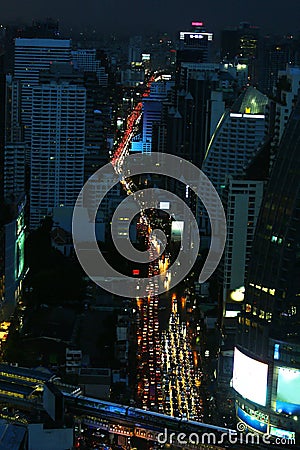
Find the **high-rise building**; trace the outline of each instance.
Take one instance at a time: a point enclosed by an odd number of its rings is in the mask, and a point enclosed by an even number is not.
[[[201,63],[208,62],[210,58],[210,45],[213,40],[213,33],[206,31],[203,22],[192,21],[192,31],[181,31],[179,35],[179,47],[176,58],[177,62],[177,71],[180,66],[182,62],[188,62]]]
[[[71,64],[53,64],[50,70],[41,75],[40,84],[32,88],[32,128],[31,151],[31,178],[30,201],[30,228],[38,227],[42,218],[52,213],[53,207],[74,206],[77,197],[83,185],[84,177],[85,129],[86,90],[83,84],[83,76],[74,71]]]
[[[97,53],[96,49],[79,49],[71,52],[72,56],[72,60],[74,64],[74,67],[85,72],[95,72],[100,86],[108,86],[108,75],[105,70],[105,66],[102,66],[101,62],[97,57]]]
[[[211,114],[212,103],[211,98],[212,92],[217,85],[217,81],[207,76],[200,75],[196,75],[188,79],[186,89],[182,89],[176,93],[176,97],[172,106],[168,109],[167,126],[167,139],[166,146],[167,152],[186,159],[199,167],[201,167],[210,136]]]
[[[111,121],[110,118],[111,117],[106,100],[106,89],[99,85],[96,73],[92,72],[86,72],[84,75],[84,85],[86,89],[86,126],[85,149],[85,159],[84,163],[85,181],[98,169],[109,161],[107,138]]]
[[[221,266],[223,291],[223,308],[226,315],[232,317],[232,310],[238,312],[240,303],[244,296],[237,293],[243,292],[246,274],[252,247],[255,229],[263,195],[264,182],[262,181],[244,179],[230,176],[223,190],[222,199],[226,213],[227,231],[226,245]]]
[[[5,104],[5,139],[4,162],[4,195],[7,200],[17,199],[20,195],[24,194],[26,189],[25,184],[26,167],[25,162],[26,146],[24,141],[23,128],[21,122],[21,95],[20,82],[15,80],[11,75],[6,75],[6,81]]]
[[[224,113],[209,143],[203,164],[202,169],[214,185],[219,194],[220,194],[227,175],[241,175],[244,168],[251,159],[255,155],[265,138],[265,108],[269,99],[253,87],[248,87],[240,96],[231,108]]]
[[[281,142],[264,198],[257,225],[249,267],[242,312],[240,317],[234,361],[233,384],[237,398],[237,417],[253,430],[270,435],[293,438],[300,429],[299,421],[300,409],[300,348],[299,329],[300,311],[299,304],[300,282],[300,223],[299,219],[300,187],[300,99],[289,120]]]
[[[268,98],[253,87],[249,87],[242,93],[233,105],[231,109],[225,111],[214,132],[209,143],[205,157],[202,166],[202,170],[208,177],[220,195],[226,184],[226,178],[230,175],[235,176],[242,175],[245,168],[258,151],[266,138],[265,123],[265,108],[268,101]],[[197,219],[201,229],[205,232],[209,232],[210,228],[207,214],[200,202],[197,211]]]
[[[143,41],[142,36],[132,36],[129,41],[128,54],[128,64],[139,62],[141,62],[142,58],[142,51]]]
[[[5,135],[5,85],[4,62],[4,55],[0,55],[0,202],[3,202],[4,194],[4,157]]]
[[[152,150],[152,146],[153,134],[154,126],[160,124],[162,115],[163,100],[164,102],[166,100],[171,89],[174,84],[172,81],[161,81],[152,83],[149,96],[143,99],[143,119],[142,142],[142,153],[150,153]]]
[[[293,64],[294,60],[294,50],[292,44],[294,39],[277,39],[267,36],[262,40],[259,58],[259,63],[258,86],[261,91],[268,94],[268,95],[275,96],[278,79],[278,73],[286,68],[287,63]]]
[[[280,70],[278,73],[278,82],[277,95],[276,112],[275,125],[274,140],[278,145],[284,133],[287,123],[291,113],[295,106],[297,100],[298,92],[300,84],[300,67],[294,67],[287,65],[285,70]]]
[[[247,22],[241,22],[238,27],[225,29],[221,34],[221,58],[225,61],[237,61],[248,66],[249,76],[249,81],[253,84],[257,83],[258,76],[257,71],[257,63],[259,47],[259,28]]]
[[[34,38],[30,39],[22,38],[17,38],[15,41],[15,52],[14,71],[15,79],[21,81],[21,108],[22,106],[21,118],[24,129],[25,142],[29,143],[31,139],[32,94],[32,90],[34,86],[38,85],[39,81],[39,71],[48,69],[51,64],[55,62],[71,62],[71,40],[49,39],[42,39]]]

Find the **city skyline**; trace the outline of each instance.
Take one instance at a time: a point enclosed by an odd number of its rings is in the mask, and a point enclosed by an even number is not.
[[[203,20],[208,29],[217,33],[221,29],[230,26],[235,26],[244,21],[259,26],[264,33],[297,33],[300,29],[298,22],[298,4],[296,0],[286,0],[284,9],[279,1],[266,0],[262,3],[257,1],[243,3],[233,0],[229,4],[220,0],[204,4],[200,9],[195,0],[191,1],[182,8],[181,2],[166,0],[162,6],[158,0],[154,0],[149,7],[143,2],[135,0],[125,3],[118,0],[105,0],[99,4],[92,0],[75,6],[67,0],[63,2],[54,1],[49,4],[41,4],[36,0],[32,1],[29,8],[26,4],[17,0],[2,5],[2,24],[11,23],[31,22],[33,20],[41,20],[47,17],[59,20],[63,28],[74,27],[80,28],[89,25],[93,26],[97,32],[115,32],[120,34],[158,31],[177,32],[180,28],[189,26],[192,19]]]
[[[0,24],[0,198],[3,206],[0,212],[0,449],[63,450],[70,449],[141,450],[209,448],[219,450],[226,448],[261,449],[274,444],[278,450],[300,447],[300,240],[300,33],[295,0],[238,3],[215,1],[199,6],[194,2],[152,2],[88,1],[78,6],[67,1],[41,6],[34,0],[27,7],[14,0],[5,7]]]

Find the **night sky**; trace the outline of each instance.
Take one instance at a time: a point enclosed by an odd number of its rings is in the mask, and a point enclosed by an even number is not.
[[[18,22],[25,21],[30,23],[32,19],[42,19],[49,17],[60,20],[61,24],[65,26],[75,25],[80,26],[90,24],[98,31],[123,32],[132,34],[143,31],[176,31],[186,28],[192,20],[203,20],[210,31],[217,31],[223,27],[237,24],[241,21],[248,21],[261,27],[263,31],[283,33],[288,32],[294,33],[300,31],[300,0],[178,0],[123,0],[4,0],[1,6],[1,19],[4,24],[10,21]]]

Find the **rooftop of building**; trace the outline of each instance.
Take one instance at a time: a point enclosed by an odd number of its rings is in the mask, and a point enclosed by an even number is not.
[[[66,39],[62,39],[40,38],[16,38],[15,41],[15,46],[20,47],[18,46],[25,47],[52,47],[54,48],[59,47],[63,47],[70,48],[71,46],[71,41],[70,39],[64,40]]]
[[[22,367],[18,367],[3,363],[1,364],[0,365],[0,373],[2,377],[6,373],[8,377],[9,376],[11,375],[17,377],[25,377],[29,379],[37,379],[43,381],[49,381],[52,377],[53,379],[53,374],[49,373],[47,373],[39,369],[31,369]]]
[[[231,112],[235,113],[248,114],[258,115],[259,114],[264,114],[266,106],[268,102],[268,97],[255,88],[250,86],[241,94],[232,107]]]

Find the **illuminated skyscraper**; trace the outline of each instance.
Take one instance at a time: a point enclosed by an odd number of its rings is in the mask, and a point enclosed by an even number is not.
[[[249,87],[238,99],[234,104],[231,109],[226,111],[220,121],[215,131],[209,144],[203,164],[202,169],[212,182],[220,194],[227,175],[241,175],[246,165],[252,159],[264,140],[265,136],[265,108],[268,101],[267,97],[254,88]]]
[[[75,50],[71,52],[72,56],[72,60],[74,64],[75,68],[77,68],[82,71],[87,72],[92,72],[96,73],[99,85],[104,86],[108,86],[108,75],[105,70],[105,67],[102,66],[101,61],[97,57],[97,53],[96,49],[78,49],[80,50]]]
[[[177,68],[182,62],[186,62],[203,63],[209,61],[210,51],[210,45],[213,39],[213,33],[206,31],[203,22],[193,21],[192,24],[192,31],[181,31],[179,37],[179,48],[177,52]]]
[[[52,69],[42,75],[40,84],[32,88],[32,128],[31,151],[31,178],[30,201],[30,228],[38,227],[42,218],[52,213],[54,207],[74,206],[77,197],[83,185],[84,175],[85,129],[86,90],[83,84],[83,75],[73,73],[72,66],[67,64],[52,65]]]
[[[143,121],[142,144],[142,149],[143,153],[149,153],[152,151],[153,129],[154,125],[159,125],[161,121],[162,113],[163,101],[166,100],[173,84],[173,82],[169,81],[162,81],[158,82],[152,83],[149,96],[143,99]]]
[[[26,146],[24,141],[23,128],[21,122],[21,95],[20,82],[15,80],[11,75],[7,75],[6,78],[5,103],[5,120],[6,124],[5,131],[4,168],[4,195],[6,199],[19,198],[19,196],[25,193],[25,160]]]
[[[25,139],[28,144],[31,138],[32,92],[32,87],[39,84],[39,72],[48,68],[54,62],[71,62],[71,40],[49,39],[42,39],[34,38],[32,39],[20,38],[15,39],[15,40],[15,51],[14,72],[15,78],[21,82],[22,96],[21,100],[22,110],[21,116],[22,122],[25,128]]]

